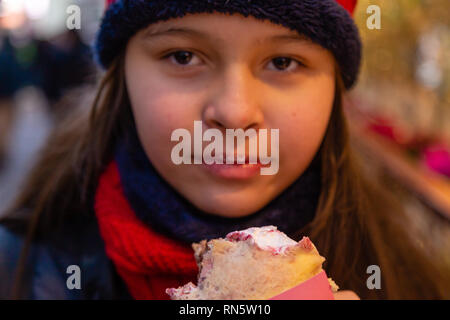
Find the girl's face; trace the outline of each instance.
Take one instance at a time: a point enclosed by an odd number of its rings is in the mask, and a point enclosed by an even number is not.
[[[331,113],[335,91],[335,64],[331,53],[284,27],[251,17],[215,13],[188,15],[182,18],[157,23],[138,33],[130,40],[126,51],[125,66],[126,82],[139,137],[149,159],[163,178],[196,207],[209,213],[227,217],[242,217],[255,212],[267,204],[301,176],[314,157],[323,139]],[[194,149],[194,121],[202,121],[203,131],[213,128],[220,130],[225,138],[225,129],[266,129],[269,133],[268,148],[270,152],[270,129],[279,129],[279,171],[273,175],[262,175],[245,166],[217,166],[212,171],[210,166],[195,164],[174,164],[171,157],[173,147],[180,142],[171,142],[172,132],[177,129],[188,129],[192,138],[192,153]],[[212,142],[203,142],[204,148]]]

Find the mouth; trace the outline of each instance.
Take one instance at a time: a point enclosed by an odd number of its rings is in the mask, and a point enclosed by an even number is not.
[[[249,155],[242,155],[241,154],[239,158],[238,155],[235,151],[234,158],[223,154],[222,159],[223,164],[217,163],[208,164],[202,161],[201,167],[214,176],[222,178],[227,179],[243,180],[251,178],[261,173],[261,168],[266,167],[271,165],[269,164],[261,164],[259,157],[252,157],[252,160]],[[213,154],[211,160],[214,160],[215,154]]]
[[[191,157],[192,163],[209,163],[209,165],[215,164],[224,165],[237,165],[235,166],[244,165],[251,165],[258,164],[263,165],[260,160],[259,156],[255,156],[251,157],[247,154],[239,154],[235,151],[234,155],[226,155],[224,152],[220,158],[222,163],[216,163],[216,156],[214,151],[210,158],[203,158],[199,159],[194,156]],[[194,159],[197,159],[197,162],[194,162]]]
[[[207,171],[215,176],[227,179],[236,179],[240,180],[247,179],[251,178],[259,174],[262,166],[260,163],[252,164],[247,163],[245,164],[201,164]]]

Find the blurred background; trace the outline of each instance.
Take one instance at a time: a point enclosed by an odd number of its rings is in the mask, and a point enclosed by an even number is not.
[[[94,65],[90,48],[93,42],[104,7],[104,0],[0,0],[0,214],[5,209],[19,189],[21,181],[33,163],[36,154],[56,121],[67,112],[67,108],[72,108],[81,103],[80,99],[90,94],[98,76],[97,71]],[[79,29],[68,30],[67,20],[75,13],[73,5],[78,6],[80,14]],[[70,26],[76,26],[77,21],[71,20]]]
[[[362,156],[368,174],[376,176],[402,202],[411,219],[411,235],[430,246],[430,252],[444,257],[450,269],[450,1],[446,0],[359,0],[355,18],[360,30],[364,46],[362,71],[358,85],[351,93],[346,106],[354,144]],[[376,5],[380,8],[381,18],[381,29],[369,29],[366,20],[372,15],[366,11],[370,5]]]
[[[450,0],[360,0],[355,15],[364,44],[364,61],[359,83],[349,96],[346,103],[353,143],[363,158],[368,174],[374,175],[391,188],[412,218],[411,232],[434,244],[437,250],[446,253],[450,264],[450,24]],[[90,49],[104,8],[104,0],[0,0],[0,213],[8,205],[20,188],[21,182],[32,164],[39,149],[55,122],[83,99],[88,103],[99,75],[94,65]],[[81,29],[70,30],[67,26],[70,5],[77,5],[81,10]],[[366,10],[371,4],[380,7],[381,21],[380,29],[370,29],[366,22],[371,14]]]

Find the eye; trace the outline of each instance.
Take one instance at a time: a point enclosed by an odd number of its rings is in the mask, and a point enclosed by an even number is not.
[[[170,57],[171,62],[172,62],[177,65],[186,66],[193,65],[197,65],[201,64],[201,59],[198,57],[193,53],[188,51],[181,50],[179,51],[173,52],[165,56],[164,58],[169,59]]]
[[[272,59],[270,63],[269,64],[269,69],[273,70],[278,71],[292,72],[296,70],[296,68],[300,66],[304,66],[302,63],[294,59],[287,57],[277,57],[273,59]]]

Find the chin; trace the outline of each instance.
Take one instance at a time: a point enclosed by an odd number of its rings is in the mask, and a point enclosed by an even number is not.
[[[236,199],[222,199],[219,201],[210,201],[206,202],[202,201],[201,203],[195,204],[199,209],[210,214],[228,218],[240,218],[248,216],[256,212],[264,207],[265,203],[260,203],[260,199],[252,201],[247,196],[246,198]]]

